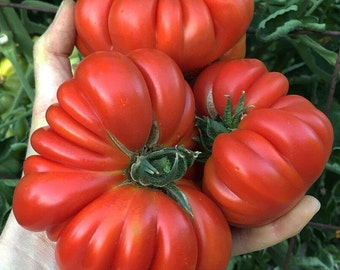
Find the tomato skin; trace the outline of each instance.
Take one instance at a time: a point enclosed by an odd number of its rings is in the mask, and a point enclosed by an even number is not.
[[[257,109],[261,107],[265,108],[270,106],[278,99],[288,93],[289,85],[287,78],[278,72],[269,72],[263,62],[257,59],[245,58],[247,59],[237,59],[226,62],[224,61],[216,62],[205,69],[198,77],[193,87],[198,115],[209,115],[214,114],[223,115],[227,100],[227,94],[233,98],[231,100],[233,108],[235,108],[240,98],[243,91],[246,91],[245,99],[245,103],[253,106]],[[267,87],[269,83],[271,87]]]
[[[156,48],[166,53],[173,58],[183,71],[187,72],[205,66],[218,58],[235,45],[245,33],[252,19],[254,8],[254,1],[248,0],[229,1],[221,0],[201,0],[197,1],[189,0],[170,1],[172,0],[152,1],[122,0],[106,0],[99,3],[88,0],[77,1],[75,12],[75,24],[77,32],[77,47],[85,55],[98,50],[117,50],[123,53],[140,48]]]
[[[197,110],[202,115],[211,115],[212,111],[222,118],[226,101],[226,95],[231,97],[232,106],[234,111],[243,90],[245,94],[245,106],[253,105],[246,111],[235,130],[217,135],[213,143],[211,156],[205,164],[203,182],[203,188],[220,206],[230,224],[240,227],[250,227],[266,224],[276,219],[289,211],[304,195],[310,186],[316,181],[323,171],[331,152],[333,140],[333,129],[329,119],[309,101],[303,97],[296,95],[287,95],[288,83],[283,74],[276,72],[269,72],[260,61],[253,59],[244,59],[221,63],[217,63],[215,67],[210,67],[210,71],[204,71],[197,80],[194,86]],[[207,98],[211,100],[207,108]]]
[[[160,191],[129,185],[115,187],[79,212],[75,218],[67,224],[59,236],[56,248],[56,257],[61,269],[166,269],[212,269],[225,269],[229,259],[231,247],[231,237],[229,228],[221,212],[211,200],[197,189],[186,184],[177,183],[179,187],[185,192],[193,208],[194,219],[190,217],[177,203]]]
[[[230,49],[219,58],[219,61],[228,61],[237,59],[241,59],[246,57],[246,34],[244,34],[238,42]]]
[[[67,220],[77,213],[81,209],[114,185],[118,185],[125,179],[123,174],[110,174],[106,172],[81,172],[77,169],[69,172],[39,172],[27,174],[21,182],[19,188],[15,190],[14,208],[16,219],[28,229],[35,231],[47,230]]]
[[[146,144],[157,145],[161,147],[181,145],[188,148],[194,147],[193,137],[188,138],[188,134],[195,135],[194,116],[194,102],[192,92],[185,81],[182,73],[174,61],[162,52],[150,49],[141,49],[132,52],[127,56],[117,52],[97,52],[85,58],[79,65],[73,78],[63,83],[57,91],[58,103],[49,107],[45,116],[49,126],[36,130],[31,137],[31,145],[38,154],[28,157],[24,164],[24,176],[15,190],[13,204],[14,213],[19,223],[26,228],[34,231],[49,230],[69,219],[83,207],[109,189],[127,179],[126,171],[134,153],[140,151]],[[163,117],[166,111],[173,112],[167,118]]]

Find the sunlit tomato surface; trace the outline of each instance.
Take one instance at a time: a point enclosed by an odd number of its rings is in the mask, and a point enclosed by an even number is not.
[[[231,247],[231,237],[228,225],[220,209],[205,195],[197,189],[184,184],[178,184],[181,190],[185,193],[192,208],[193,217],[189,216],[177,203],[162,192],[147,188],[140,188],[134,185],[124,185],[113,188],[104,194],[97,200],[85,207],[65,228],[60,235],[56,248],[56,256],[61,269],[102,269],[162,269],[167,270],[180,269],[185,270],[210,269],[225,270],[228,263]]]
[[[190,150],[195,145],[193,138],[196,133],[194,123],[194,101],[192,91],[184,79],[181,71],[172,59],[162,52],[149,49],[139,49],[126,55],[116,52],[97,52],[85,58],[78,66],[73,78],[63,83],[57,91],[58,102],[48,108],[46,115],[48,125],[35,131],[31,138],[31,143],[37,154],[27,158],[24,164],[24,174],[15,191],[13,205],[15,217],[22,226],[33,231],[47,231],[49,238],[57,243],[56,256],[60,269],[209,269],[225,269],[230,255],[230,233],[228,225],[220,209],[204,194],[190,184],[178,184],[188,167],[192,164],[197,153]]]
[[[219,61],[201,73],[194,86],[194,93],[198,114],[202,116],[209,116],[224,123],[219,126],[216,138],[210,137],[212,141],[205,146],[212,145],[212,151],[204,170],[203,188],[221,207],[227,219],[231,224],[242,227],[262,225],[274,220],[289,211],[301,198],[322,173],[331,152],[333,139],[333,128],[328,118],[305,98],[297,95],[287,95],[289,86],[288,81],[283,74],[276,72],[269,72],[261,61],[254,59],[241,59],[224,63]],[[206,123],[202,121],[200,127],[206,127]],[[244,101],[243,106],[239,106],[240,99]],[[228,100],[231,110],[228,110]],[[212,134],[210,121],[210,135]]]
[[[75,8],[75,24],[77,32],[77,47],[85,55],[97,50],[116,50],[125,53],[138,48],[155,48],[165,52],[173,58],[183,71],[190,71],[207,65],[222,55],[236,44],[246,31],[252,19],[254,6],[254,0],[162,0],[158,1],[152,0],[147,1],[135,0],[105,0],[99,1],[79,0]]]

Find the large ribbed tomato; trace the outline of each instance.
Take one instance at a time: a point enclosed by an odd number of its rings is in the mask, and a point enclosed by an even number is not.
[[[139,48],[155,48],[165,52],[173,58],[184,72],[202,67],[210,63],[222,55],[236,44],[246,31],[252,19],[254,6],[254,0],[162,0],[158,1],[152,0],[145,1],[139,0],[104,0],[100,1],[86,0],[78,0],[75,9],[75,24],[78,35],[77,40],[77,47],[85,55],[97,50],[117,50],[124,53]]]
[[[201,129],[201,139],[206,149],[211,150],[211,155],[207,161],[204,170],[203,188],[221,207],[228,221],[235,226],[255,226],[265,224],[279,217],[288,211],[301,199],[308,189],[321,174],[330,155],[333,139],[333,131],[331,123],[326,116],[306,99],[297,95],[287,95],[289,86],[288,81],[284,75],[278,72],[269,72],[261,61],[254,59],[244,59],[227,62],[217,62],[200,74],[193,88],[196,101],[197,111],[203,118],[198,118],[198,124]],[[202,116],[211,116],[206,119]]]
[[[192,210],[192,216],[188,215],[175,201],[159,190],[147,188],[141,188],[135,185],[125,185],[114,187],[86,207],[68,223],[60,235],[56,248],[56,256],[61,269],[91,269],[95,270],[116,269],[134,269],[138,270],[157,269],[171,270],[175,269],[182,270],[202,270],[211,269],[222,270],[226,269],[230,255],[231,247],[231,236],[228,225],[221,211],[205,194],[181,180],[176,184],[186,196]]]
[[[191,150],[195,145],[194,102],[192,91],[184,79],[181,71],[172,59],[162,52],[150,49],[138,49],[126,55],[116,52],[97,52],[85,58],[78,66],[73,78],[63,83],[57,91],[58,102],[47,109],[46,118],[49,125],[35,131],[31,138],[31,144],[37,154],[27,158],[24,164],[24,175],[14,193],[13,210],[19,224],[30,230],[37,231],[46,230],[50,239],[57,242],[56,256],[60,269],[161,269],[194,269],[207,269],[207,265],[212,265],[213,269],[225,269],[230,255],[231,236],[227,223],[221,211],[207,196],[197,189],[178,185],[198,154]],[[221,250],[215,253],[215,247]]]

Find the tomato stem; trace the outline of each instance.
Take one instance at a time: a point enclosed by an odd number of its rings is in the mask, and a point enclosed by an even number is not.
[[[158,188],[163,187],[170,183],[183,177],[187,171],[193,164],[199,153],[194,151],[189,150],[183,147],[178,146],[174,147],[164,148],[138,155],[131,165],[130,172],[131,179],[142,186],[152,186]]]
[[[128,172],[132,181],[140,185],[149,187],[159,189],[178,202],[181,206],[188,214],[192,215],[190,206],[184,193],[180,191],[174,183],[174,181],[181,179],[185,174],[189,168],[193,165],[195,160],[198,156],[199,152],[189,150],[180,146],[163,148],[151,150],[146,149],[137,155],[133,160]]]
[[[217,136],[222,133],[229,133],[236,129],[242,119],[246,116],[247,112],[252,105],[245,106],[245,92],[243,91],[241,95],[238,103],[234,111],[233,108],[230,95],[227,95],[227,102],[222,116],[217,115],[217,116],[213,118],[206,116],[200,117],[196,116],[196,125],[198,128],[198,136],[196,139],[202,146],[204,150],[197,159],[197,161],[204,162],[210,157],[214,141]]]

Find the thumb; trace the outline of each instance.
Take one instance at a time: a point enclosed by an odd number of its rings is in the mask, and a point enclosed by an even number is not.
[[[31,129],[31,133],[39,127],[46,125],[45,114],[48,107],[52,104],[56,102],[56,93],[60,84],[72,76],[71,67],[68,57],[70,56],[74,47],[75,39],[74,15],[73,17],[75,3],[71,0],[64,0],[61,5],[52,23],[46,31],[36,42],[34,46],[33,56],[34,60],[35,90],[36,89],[33,107]],[[28,149],[27,156],[34,152],[30,147]]]

